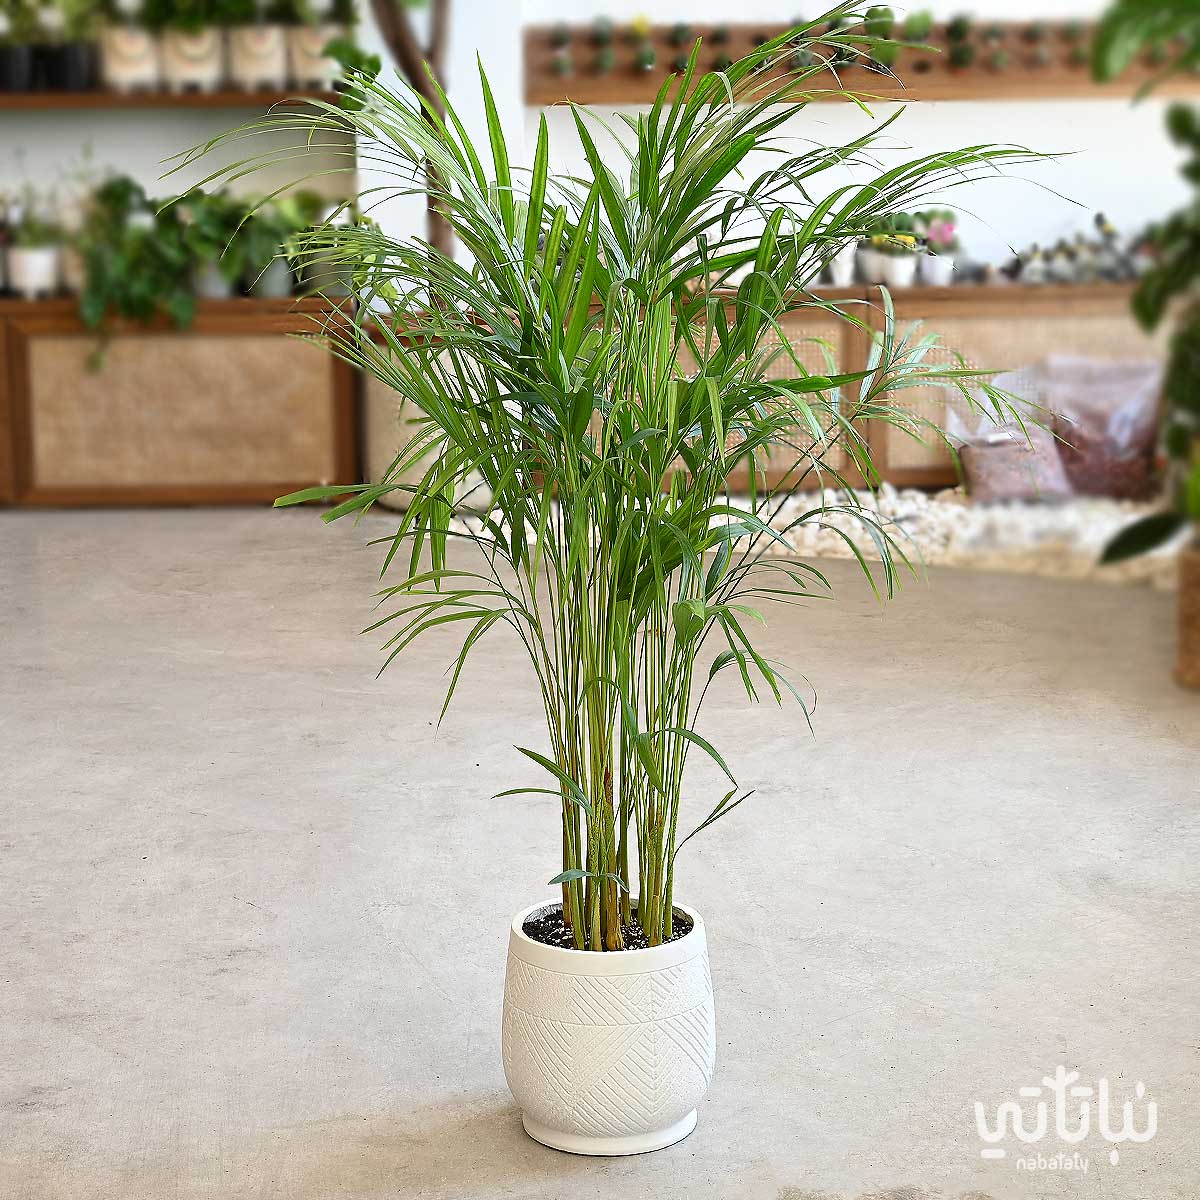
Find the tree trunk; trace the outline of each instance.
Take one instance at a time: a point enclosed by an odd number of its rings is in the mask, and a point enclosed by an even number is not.
[[[449,26],[450,0],[431,0],[429,46],[423,50],[417,40],[402,0],[371,0],[372,11],[384,40],[405,79],[439,118],[444,116],[444,106],[435,83],[445,90],[445,57]],[[427,240],[436,250],[449,257],[453,252],[453,239],[451,227],[437,201],[437,179],[432,167],[426,163],[427,199]]]

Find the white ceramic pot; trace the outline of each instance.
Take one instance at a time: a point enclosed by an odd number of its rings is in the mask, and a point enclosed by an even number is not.
[[[559,1150],[588,1155],[627,1155],[663,1148],[686,1137],[696,1126],[696,1107],[707,1091],[716,1062],[715,1013],[704,926],[697,913],[681,905],[674,906],[693,920],[694,928],[678,941],[647,949],[600,953],[550,947],[530,939],[521,929],[527,917],[547,907],[543,902],[516,915],[511,926],[505,988],[502,1046],[506,1080],[522,1111],[523,1126],[533,1139]]]
[[[858,251],[857,243],[851,242],[842,247],[829,262],[829,271],[832,285],[839,288],[846,288],[851,286],[854,280]]]
[[[197,296],[203,299],[215,300],[230,299],[233,294],[233,283],[224,276],[216,263],[212,262],[195,269],[193,276],[193,289]]]
[[[229,72],[231,83],[244,90],[267,89],[282,90],[288,84],[288,60],[287,31],[284,26],[264,24],[235,27],[229,32]]]
[[[161,84],[160,44],[158,39],[143,29],[132,26],[107,26],[100,32],[100,74],[104,87],[119,92],[132,92],[142,90],[156,90]]]
[[[863,281],[870,285],[877,285],[884,282],[884,268],[885,256],[872,247],[860,245],[857,250],[856,260],[859,274]]]
[[[290,297],[295,291],[295,278],[287,258],[279,257],[274,259],[261,270],[250,274],[246,281],[250,293],[255,297],[276,299]]]
[[[51,296],[59,290],[61,249],[57,246],[43,246],[27,247],[11,246],[7,252],[7,266],[8,286],[24,298],[29,300]]]
[[[341,78],[342,68],[336,60],[325,56],[323,52],[326,45],[334,39],[344,36],[345,30],[341,26],[332,24],[294,26],[287,31],[288,50],[291,80],[294,85],[316,89],[329,89]]]
[[[889,288],[896,289],[912,287],[915,281],[917,266],[917,255],[912,253],[895,254],[882,256],[882,263],[883,281]]]
[[[166,30],[162,40],[162,57],[163,75],[168,88],[175,91],[214,91],[220,87],[225,77],[225,41],[222,29],[207,28],[195,33],[187,33],[177,30]]]
[[[923,282],[929,286],[938,287],[949,287],[953,282],[955,266],[954,259],[948,256],[927,254],[921,258],[921,274]]]

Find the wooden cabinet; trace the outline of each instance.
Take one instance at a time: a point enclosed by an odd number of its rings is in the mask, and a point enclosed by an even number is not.
[[[193,327],[182,333],[166,325],[119,329],[94,363],[100,342],[79,323],[71,302],[22,303],[0,300],[0,502],[31,505],[268,503],[281,494],[318,483],[358,481],[364,468],[358,454],[360,380],[353,369],[310,341],[281,335],[313,333],[335,312],[321,301],[234,301],[202,303]],[[998,372],[1020,369],[1055,353],[1099,359],[1145,358],[1162,353],[1162,338],[1150,340],[1132,320],[1127,286],[913,288],[894,296],[898,327],[939,334],[942,344],[931,357]],[[885,319],[877,290],[858,289],[823,294],[861,319],[862,328],[814,307],[784,319],[783,330],[798,358],[813,372],[861,370]],[[944,487],[959,481],[953,457],[939,441],[918,442],[887,425],[868,423],[862,430],[884,479],[898,486]],[[381,385],[371,384],[369,454],[389,463],[397,444],[410,436]],[[928,388],[903,393],[902,402],[940,426],[958,401],[951,390]],[[797,454],[782,446],[773,451],[766,472],[776,480],[790,470]],[[776,374],[795,372],[785,356],[779,357]],[[830,464],[840,472],[847,466],[843,457]]]
[[[234,300],[202,303],[192,326],[183,332],[166,325],[119,328],[103,343],[80,323],[70,302],[0,303],[0,347],[4,360],[0,388],[0,498],[15,504],[56,505],[268,502],[289,491],[319,483],[353,481],[358,474],[355,372],[312,341],[283,335],[315,333],[332,310],[322,302]]]

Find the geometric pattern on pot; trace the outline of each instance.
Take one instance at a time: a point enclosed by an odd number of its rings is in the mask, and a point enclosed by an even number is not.
[[[692,1112],[709,1087],[715,1066],[715,1013],[704,930],[701,924],[681,940],[652,950],[600,954],[534,946],[525,939],[512,938],[506,974],[502,1046],[505,1076],[526,1118],[550,1129],[585,1138],[619,1138],[652,1134],[676,1124]],[[542,958],[544,966],[527,961],[525,956]],[[608,966],[623,973],[597,974]]]

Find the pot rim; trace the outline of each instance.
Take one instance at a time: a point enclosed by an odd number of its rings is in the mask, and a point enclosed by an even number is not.
[[[535,912],[556,905],[560,901],[544,899],[521,910],[513,918],[510,926],[509,953],[532,965],[570,975],[606,976],[636,974],[659,970],[678,965],[706,952],[705,926],[698,912],[689,906],[678,901],[673,901],[673,908],[689,917],[693,923],[692,929],[681,938],[658,946],[611,952],[597,952],[550,946],[536,941],[524,933],[522,927],[526,919]]]

